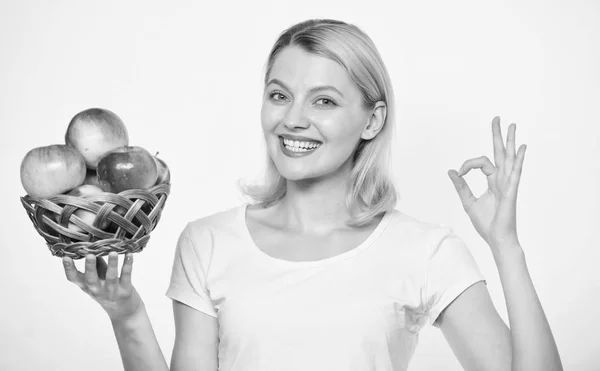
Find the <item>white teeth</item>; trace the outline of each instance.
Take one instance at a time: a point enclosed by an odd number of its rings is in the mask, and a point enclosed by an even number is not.
[[[287,139],[283,139],[285,145],[288,150],[295,152],[304,152],[311,151],[315,149],[320,146],[320,143],[314,142],[299,141],[295,141]]]
[[[290,147],[303,148],[313,148],[317,147],[321,144],[316,142],[300,141],[293,141],[288,139],[284,139],[284,144],[285,144]]]

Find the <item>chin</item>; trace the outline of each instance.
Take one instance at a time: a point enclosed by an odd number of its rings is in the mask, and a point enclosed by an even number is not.
[[[319,177],[321,175],[316,174],[312,171],[304,171],[300,169],[294,170],[288,168],[284,168],[278,167],[278,171],[284,179],[291,181],[299,181],[311,179]]]
[[[284,179],[297,182],[302,181],[316,181],[320,179],[324,179],[328,177],[333,175],[336,171],[332,169],[302,166],[302,167],[293,168],[293,167],[286,165],[280,165],[275,163],[278,171]]]

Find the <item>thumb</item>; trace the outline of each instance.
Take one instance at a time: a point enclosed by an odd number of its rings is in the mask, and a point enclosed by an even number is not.
[[[470,188],[466,182],[463,177],[459,176],[457,171],[453,169],[449,169],[447,173],[451,180],[457,192],[463,207],[465,211],[469,209],[470,205],[476,200]]]
[[[453,169],[449,169],[447,172],[448,175],[454,186],[457,191],[458,192],[461,186],[461,180],[463,183],[465,182],[463,178],[460,177],[457,171]]]

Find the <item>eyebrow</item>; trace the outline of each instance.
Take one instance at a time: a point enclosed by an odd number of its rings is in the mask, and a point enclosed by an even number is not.
[[[344,95],[338,89],[333,86],[329,85],[320,85],[322,86],[318,86],[312,87],[309,91],[309,93],[313,93],[326,90],[333,90],[343,98],[344,98]],[[277,84],[281,86],[285,89],[289,91],[291,91],[283,82],[277,79],[272,79],[268,82],[267,86],[273,83]]]

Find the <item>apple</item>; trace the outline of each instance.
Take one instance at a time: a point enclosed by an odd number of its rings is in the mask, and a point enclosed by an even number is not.
[[[98,180],[102,188],[110,192],[117,193],[130,189],[146,189],[152,186],[156,183],[158,177],[156,163],[150,153],[142,147],[136,146],[124,146],[113,150],[104,155],[98,162],[97,172]]]
[[[93,185],[88,184],[84,184],[73,189],[66,194],[79,197],[99,194],[104,192],[100,187]],[[92,225],[96,217],[96,214],[87,210],[83,209],[78,209],[72,213],[77,216],[85,222],[90,225]],[[73,223],[69,222],[68,227],[72,231],[80,233],[85,233],[82,229]],[[110,220],[106,220],[99,226],[96,227],[102,230],[106,229],[110,223]],[[60,216],[56,214],[56,221],[60,223]]]
[[[165,162],[161,159],[156,156],[158,155],[154,155],[153,158],[155,162],[157,167],[157,171],[158,175],[156,183],[157,185],[160,184],[166,183],[166,184],[170,183],[170,170]]]
[[[108,110],[100,108],[91,108],[76,114],[71,120],[65,134],[65,143],[79,150],[83,156],[87,167],[91,169],[96,169],[99,159],[106,153],[121,146],[125,146],[129,144],[129,139],[127,130],[122,120],[114,113]]]
[[[39,198],[47,198],[64,193],[82,184],[86,175],[86,168],[84,159],[81,153],[73,147],[61,144],[54,144],[47,146],[37,147],[29,151],[21,162],[20,171],[21,182],[28,195]]]

